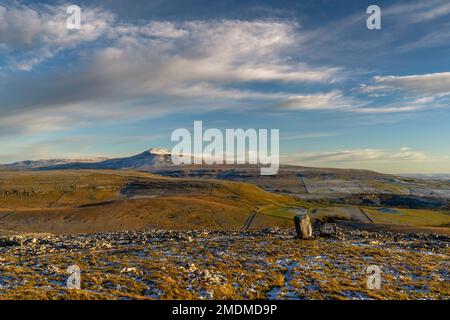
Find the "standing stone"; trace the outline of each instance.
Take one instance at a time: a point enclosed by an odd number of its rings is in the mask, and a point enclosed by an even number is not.
[[[298,238],[303,239],[309,239],[313,237],[312,225],[311,220],[308,214],[304,213],[306,214],[301,214],[294,217],[294,222],[296,230],[297,236]]]

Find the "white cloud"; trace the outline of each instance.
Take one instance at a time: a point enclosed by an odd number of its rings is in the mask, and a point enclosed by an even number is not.
[[[44,5],[36,7],[20,4],[15,2],[9,5],[0,6],[0,38],[1,50],[15,56],[9,60],[9,67],[24,70],[29,70],[38,64],[47,59],[52,57],[59,52],[66,49],[75,47],[84,42],[91,42],[96,40],[110,31],[111,26],[114,21],[114,16],[109,12],[96,8],[84,8],[82,12],[82,29],[74,31],[66,29],[66,21],[68,17],[66,12],[67,6],[60,5],[56,6]]]
[[[374,85],[361,84],[356,90],[356,92],[367,94],[378,93],[387,93],[400,92],[413,94],[423,96],[419,99],[433,99],[433,96],[444,96],[450,94],[450,72],[442,72],[440,73],[435,73],[418,75],[396,76],[391,75],[387,76],[375,76],[373,79],[375,83]]]
[[[166,92],[173,95],[183,97],[203,97],[206,95],[211,98],[230,99],[276,99],[274,100],[285,98],[287,97],[287,94],[279,93],[272,93],[260,92],[248,90],[244,90],[229,88],[225,88],[217,86],[212,85],[207,82],[202,82],[197,84],[168,88]]]
[[[290,22],[223,20],[210,22],[204,21],[192,21],[175,23],[170,21],[153,21],[146,24],[123,24],[117,22],[114,15],[103,9],[87,7],[82,7],[82,26],[80,30],[68,30],[66,26],[67,14],[65,5],[53,6],[49,5],[29,6],[15,3],[10,5],[0,6],[0,40],[3,50],[15,50],[15,57],[10,66],[27,70],[44,60],[53,56],[62,50],[76,47],[82,43],[99,40],[103,35],[115,39],[111,47],[121,49],[125,55],[138,55],[142,58],[152,58],[147,65],[157,62],[165,63],[167,68],[180,76],[189,69],[192,78],[199,78],[204,80],[249,81],[303,81],[324,82],[337,80],[339,68],[312,68],[303,63],[295,63],[289,60],[288,52],[295,49],[299,26]],[[158,54],[161,61],[153,61]]]
[[[401,18],[403,23],[412,24],[429,21],[443,17],[450,14],[450,6],[447,0],[429,0],[427,1],[408,1],[404,3],[395,4],[383,10],[383,16],[397,18]]]
[[[153,22],[149,25],[139,28],[135,26],[120,26],[118,45],[126,56],[137,56],[148,61],[147,65],[155,63],[164,65],[164,79],[158,80],[207,81],[229,82],[268,81],[319,82],[330,82],[338,80],[340,68],[328,67],[313,68],[303,63],[291,61],[289,54],[296,45],[295,40],[298,36],[298,26],[292,23],[285,22],[222,20],[214,22],[195,21],[183,22],[177,24],[166,22]]]
[[[96,45],[88,50],[82,51],[84,64],[67,70],[64,75],[52,74],[34,74],[29,78],[14,76],[4,78],[0,93],[4,98],[0,103],[0,115],[3,123],[2,133],[17,130],[33,131],[43,122],[42,128],[58,130],[71,120],[72,126],[132,117],[138,114],[145,117],[189,109],[204,111],[231,106],[228,101],[233,100],[235,107],[241,107],[240,100],[256,99],[274,104],[291,99],[292,94],[280,93],[270,93],[234,88],[253,82],[331,83],[341,79],[341,68],[325,66],[314,67],[293,59],[290,54],[295,52],[299,35],[299,26],[293,22],[228,20],[175,22],[165,21],[155,21],[144,24],[127,24],[117,22],[111,13],[97,8],[83,8],[81,32],[66,30],[65,23],[67,18],[65,7],[12,5],[1,9],[4,17],[1,41],[6,50],[13,52],[10,67],[29,70],[62,50],[77,48],[83,43],[96,40]],[[27,91],[26,96],[20,94],[18,90]]]
[[[418,151],[414,151],[409,148],[402,147],[401,149],[397,150],[371,149],[354,149],[323,152],[305,152],[292,156],[287,157],[286,162],[295,163],[299,164],[304,163],[330,164],[337,163],[341,163],[370,162],[374,163],[393,162],[403,162],[407,161],[418,162],[431,161],[432,159],[422,152]]]
[[[435,73],[418,75],[396,76],[377,76],[373,78],[375,84],[371,85],[363,84],[353,91],[364,94],[371,98],[376,98],[383,97],[387,95],[393,95],[393,102],[387,105],[375,106],[371,105],[363,108],[354,109],[354,111],[361,113],[388,113],[409,112],[428,109],[440,108],[448,106],[448,98],[450,95],[450,72]]]
[[[423,22],[424,21],[433,20],[450,14],[450,3],[446,2],[448,3],[443,3],[434,7],[432,6],[422,11],[413,13],[413,18],[417,21]]]
[[[375,89],[383,90],[387,88],[406,90],[419,94],[430,95],[446,95],[450,94],[450,72],[443,72],[441,73],[435,73],[418,75],[400,76],[378,76],[373,79],[381,86],[373,87]]]
[[[307,95],[301,95],[291,96],[284,102],[280,106],[281,108],[291,110],[316,110],[337,109],[350,108],[356,106],[356,101],[350,98],[344,96],[344,94],[339,90],[329,92],[325,93],[319,93]]]
[[[382,91],[391,91],[395,88],[390,87],[392,86],[382,85],[372,85],[362,84],[357,88],[356,87],[355,91],[360,93],[369,94],[376,93]]]

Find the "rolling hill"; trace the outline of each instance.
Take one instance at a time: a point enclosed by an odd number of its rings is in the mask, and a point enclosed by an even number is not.
[[[156,174],[161,176],[199,180],[210,179],[250,183],[270,192],[293,196],[300,200],[315,201],[330,203],[366,205],[378,205],[395,206],[420,209],[450,209],[450,181],[430,178],[426,179],[413,176],[398,176],[363,170],[301,167],[303,166],[281,165],[278,174],[274,176],[261,176],[259,166],[253,165],[189,165],[177,166],[173,164],[170,152],[164,149],[152,148],[141,153],[128,157],[110,159],[60,160],[55,159],[34,161],[24,161],[0,166],[0,170],[41,171],[70,170],[131,170]]]
[[[44,172],[16,171],[8,171],[0,172],[0,229],[19,232],[81,233],[160,228],[169,229],[197,229],[236,230],[242,227],[250,213],[263,206],[297,206],[302,204],[292,197],[270,193],[250,184],[213,180],[198,180],[163,177],[146,173],[119,170],[113,171],[79,170],[77,171],[48,171]],[[263,215],[254,221],[252,228],[264,228],[272,226],[289,226],[293,223],[289,220]]]

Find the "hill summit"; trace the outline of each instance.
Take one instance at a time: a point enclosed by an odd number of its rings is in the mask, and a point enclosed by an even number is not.
[[[151,148],[146,151],[129,157],[118,158],[74,159],[66,159],[62,160],[54,159],[38,160],[34,161],[30,160],[22,161],[10,164],[0,165],[0,169],[15,170],[45,170],[68,169],[131,169],[151,167],[155,167],[168,166],[172,165],[171,154],[169,150],[157,148]]]

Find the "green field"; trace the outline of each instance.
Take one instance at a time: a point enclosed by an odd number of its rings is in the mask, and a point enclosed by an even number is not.
[[[379,211],[383,208],[364,207],[363,210],[375,223],[384,224],[394,224],[410,226],[423,226],[444,227],[448,227],[450,224],[450,212],[420,209],[391,208],[394,212],[390,213]]]

